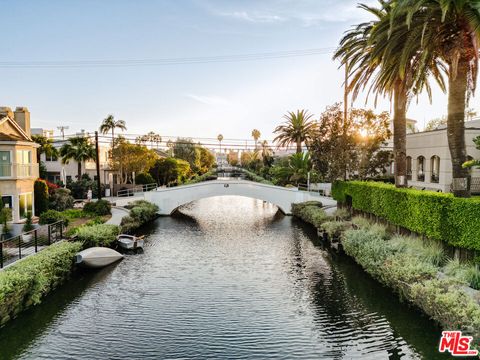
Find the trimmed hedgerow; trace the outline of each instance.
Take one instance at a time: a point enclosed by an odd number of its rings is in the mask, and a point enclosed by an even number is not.
[[[50,246],[40,252],[14,264],[3,271],[0,272],[0,325],[2,325],[25,309],[33,305],[39,304],[44,296],[61,283],[69,276],[72,270],[74,255],[82,249],[82,244],[78,242],[60,242]]]
[[[343,203],[351,201],[351,206],[355,209],[376,215],[392,223],[432,239],[443,241],[452,246],[476,250],[480,250],[480,199],[457,198],[450,194],[440,193],[410,189],[399,189],[390,184],[357,181],[335,183],[331,192],[337,201]]]

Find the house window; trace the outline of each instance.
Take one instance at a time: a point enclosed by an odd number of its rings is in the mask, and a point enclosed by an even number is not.
[[[13,200],[12,196],[2,196],[1,199],[4,207],[9,208],[11,209],[13,206]]]
[[[412,180],[412,159],[409,155],[406,159],[406,170],[407,180]]]
[[[27,193],[19,195],[19,213],[21,217],[26,217],[26,213],[28,212],[32,212],[33,209],[32,204],[32,193]]]
[[[431,157],[431,169],[432,173],[431,174],[431,182],[434,183],[439,183],[439,178],[440,162],[440,158],[437,156],[435,155]]]
[[[45,155],[45,160],[49,162],[57,161],[58,159],[58,155],[56,154],[51,154],[49,155]]]
[[[11,151],[0,151],[0,177],[10,177],[12,174]]]
[[[18,167],[17,170],[18,176],[23,176],[27,177],[31,176],[31,171],[32,155],[31,157],[32,153],[30,150],[17,150],[17,157],[16,162]]]
[[[425,179],[425,159],[423,156],[419,156],[417,159],[417,181],[422,181],[422,183]]]

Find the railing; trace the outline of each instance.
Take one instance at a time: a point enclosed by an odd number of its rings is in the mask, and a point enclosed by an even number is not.
[[[10,163],[8,164],[0,164],[0,178],[7,178],[11,179],[22,178],[38,178],[39,174],[39,164],[28,164]]]
[[[151,183],[151,184],[140,185],[127,189],[117,191],[117,197],[127,197],[132,196],[136,193],[141,193],[153,190],[157,188],[159,186],[155,183]]]
[[[40,227],[30,231],[7,239],[3,239],[4,235],[2,235],[2,239],[0,242],[0,268],[13,263],[27,256],[38,252],[52,244],[63,239],[63,229],[64,231],[63,221],[59,221],[54,223]]]
[[[306,191],[310,193],[317,194],[320,196],[330,196],[331,192],[331,184],[327,183],[323,183],[325,184],[309,184],[311,185],[305,184],[298,184],[298,189],[302,191]]]

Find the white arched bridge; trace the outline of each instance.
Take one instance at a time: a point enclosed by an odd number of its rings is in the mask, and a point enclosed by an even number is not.
[[[324,206],[331,205],[336,205],[336,201],[330,198],[292,188],[287,188],[255,182],[243,180],[212,180],[189,185],[185,185],[169,188],[158,188],[155,190],[143,193],[143,198],[159,206],[159,214],[164,215],[169,215],[181,206],[190,202],[210,197],[232,195],[248,197],[265,201],[274,204],[285,214],[291,214],[291,210],[292,204],[314,200],[322,202]]]

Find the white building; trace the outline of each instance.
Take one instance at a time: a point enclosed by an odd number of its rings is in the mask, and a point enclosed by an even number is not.
[[[407,134],[407,173],[408,185],[416,188],[434,190],[445,192],[450,192],[450,188],[452,183],[452,167],[450,154],[447,137],[447,129],[444,127],[436,130],[421,132]],[[465,138],[467,154],[469,159],[480,159],[480,150],[477,150],[473,141],[475,137],[480,136],[480,120],[465,122]],[[471,170],[472,180],[472,192],[480,192],[480,188],[476,183],[480,176],[480,170],[475,169]]]
[[[78,174],[78,165],[76,161],[70,160],[68,164],[62,164],[61,157],[47,157],[46,154],[41,154],[40,159],[45,165],[47,172],[47,180],[53,183],[57,183],[62,181],[62,169],[64,169],[67,182],[70,181],[75,181]],[[100,144],[99,147],[100,169],[100,180],[102,184],[111,184],[116,183],[116,178],[109,166],[109,158],[108,154],[110,150],[110,146],[105,144]],[[88,161],[81,164],[82,174],[88,174],[92,179],[96,180],[97,176],[96,169],[96,165],[95,161]],[[48,137],[53,137],[53,130],[46,130],[37,128],[32,130],[32,135],[41,135]],[[54,142],[54,146],[59,149],[69,140],[58,140]],[[78,136],[88,136],[88,133],[83,132],[76,134]],[[52,136],[46,136],[51,134]]]

